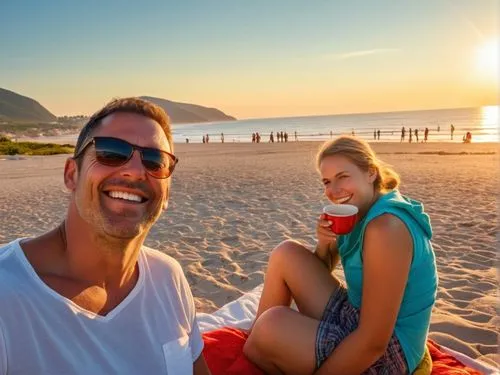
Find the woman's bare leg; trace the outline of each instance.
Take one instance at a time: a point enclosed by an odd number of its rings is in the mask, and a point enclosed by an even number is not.
[[[316,360],[315,349],[316,337],[319,321],[303,315],[287,307],[279,306],[268,309],[263,313],[254,326],[253,330],[244,347],[244,352],[246,356],[267,374],[276,375],[284,374],[289,375],[310,375],[316,370]]]
[[[291,300],[293,298],[300,312],[313,319],[320,320],[329,298],[339,285],[339,281],[331,274],[323,263],[312,253],[300,243],[293,241],[285,241],[276,247],[271,254],[265,278],[263,290],[256,317],[256,321],[266,310],[274,306],[290,306]]]

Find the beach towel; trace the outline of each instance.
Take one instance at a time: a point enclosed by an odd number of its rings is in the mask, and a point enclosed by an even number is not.
[[[264,375],[264,373],[251,362],[246,357],[243,352],[243,347],[248,337],[245,331],[236,328],[228,327],[224,327],[216,330],[203,333],[205,347],[203,352],[208,365],[213,375]],[[447,374],[452,375],[479,375],[482,373],[466,366],[450,354],[446,353],[441,350],[440,346],[431,340],[428,340],[427,345],[426,355],[414,373],[416,375],[443,375]]]
[[[255,317],[263,285],[259,286],[234,301],[228,303],[212,314],[198,313],[197,317],[200,329],[205,343],[204,354],[213,375],[260,375],[264,374],[243,355],[243,347],[247,337],[246,331],[250,328]],[[492,375],[500,373],[497,369],[439,344],[429,339],[426,345],[432,360],[432,375],[475,375],[479,374]]]

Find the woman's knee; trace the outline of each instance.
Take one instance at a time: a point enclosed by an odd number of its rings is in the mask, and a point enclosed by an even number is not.
[[[272,353],[272,349],[275,348],[275,336],[274,332],[290,311],[290,307],[280,306],[274,306],[265,311],[258,319],[253,326],[251,333],[244,346],[244,352],[250,359],[265,355],[270,356]]]
[[[269,261],[269,263],[288,263],[296,259],[302,258],[304,253],[311,253],[311,251],[309,250],[299,242],[292,240],[285,240],[272,250]]]

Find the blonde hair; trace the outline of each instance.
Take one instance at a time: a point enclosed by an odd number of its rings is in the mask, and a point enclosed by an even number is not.
[[[358,138],[347,136],[342,136],[332,141],[329,141],[324,143],[317,155],[317,166],[318,168],[325,157],[337,155],[341,155],[347,158],[359,168],[363,171],[367,172],[371,168],[377,172],[377,176],[373,184],[375,191],[380,192],[389,191],[398,188],[400,181],[400,176],[387,164],[378,159],[376,155],[367,142]]]

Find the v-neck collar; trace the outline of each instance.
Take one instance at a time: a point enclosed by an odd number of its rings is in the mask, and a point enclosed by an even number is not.
[[[145,269],[142,248],[139,253],[138,260],[139,277],[135,285],[128,295],[114,308],[109,313],[104,316],[86,309],[77,304],[68,298],[60,294],[46,284],[39,276],[27,258],[20,244],[20,242],[26,238],[22,238],[14,241],[14,250],[16,254],[25,268],[31,276],[34,282],[45,292],[49,294],[61,302],[91,319],[103,322],[107,322],[111,320],[129,305],[142,288],[144,284],[145,277],[144,272]]]

